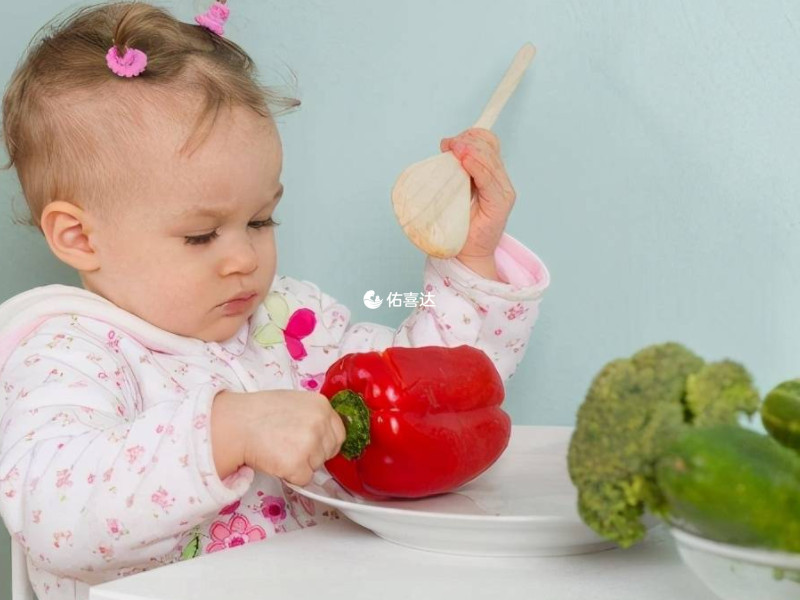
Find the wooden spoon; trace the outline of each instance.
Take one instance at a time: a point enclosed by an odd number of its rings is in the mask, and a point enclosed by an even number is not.
[[[394,186],[391,196],[395,214],[406,235],[415,245],[428,254],[436,257],[447,258],[457,255],[464,245],[469,231],[471,200],[470,176],[462,167],[459,160],[452,152],[448,151],[413,164],[400,174]],[[516,88],[521,78],[536,52],[535,46],[527,42],[518,52],[474,127],[491,129],[502,109]]]

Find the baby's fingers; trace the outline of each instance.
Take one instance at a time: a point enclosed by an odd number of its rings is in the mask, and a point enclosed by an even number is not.
[[[496,154],[500,155],[500,141],[497,135],[489,130],[481,128],[471,128],[453,137],[446,137],[441,140],[440,145],[440,149],[443,153],[452,149],[453,142],[460,142],[468,145],[479,146],[484,146]]]

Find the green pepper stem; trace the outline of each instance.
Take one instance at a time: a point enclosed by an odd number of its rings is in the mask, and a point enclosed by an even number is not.
[[[331,400],[332,407],[342,418],[346,431],[346,438],[341,448],[340,452],[346,459],[351,460],[359,457],[370,442],[370,416],[369,411],[361,395],[351,390],[341,390],[335,394]]]

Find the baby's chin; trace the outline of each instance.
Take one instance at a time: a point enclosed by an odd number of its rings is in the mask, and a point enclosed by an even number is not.
[[[236,336],[240,329],[246,322],[250,316],[250,313],[224,317],[218,319],[213,323],[201,328],[200,327],[189,333],[180,334],[189,337],[193,337],[201,340],[205,342],[211,342],[222,343],[230,340]]]
[[[236,336],[242,326],[247,320],[250,315],[243,315],[235,317],[230,317],[226,318],[225,323],[218,328],[205,339],[201,336],[202,341],[222,343],[230,340]]]

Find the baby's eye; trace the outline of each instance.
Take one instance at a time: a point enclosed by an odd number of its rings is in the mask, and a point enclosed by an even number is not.
[[[200,245],[209,243],[212,240],[218,237],[219,233],[215,230],[207,234],[204,234],[196,236],[185,236],[185,244],[190,245]]]
[[[196,236],[185,236],[185,244],[190,245],[201,245],[210,243],[214,239],[216,239],[219,235],[218,231],[215,230],[209,233]],[[278,226],[280,223],[271,218],[263,220],[249,221],[248,226],[256,230],[266,227]]]
[[[271,217],[265,220],[251,221],[248,225],[255,229],[260,229],[264,227],[276,226],[280,224],[280,223],[276,221]]]

